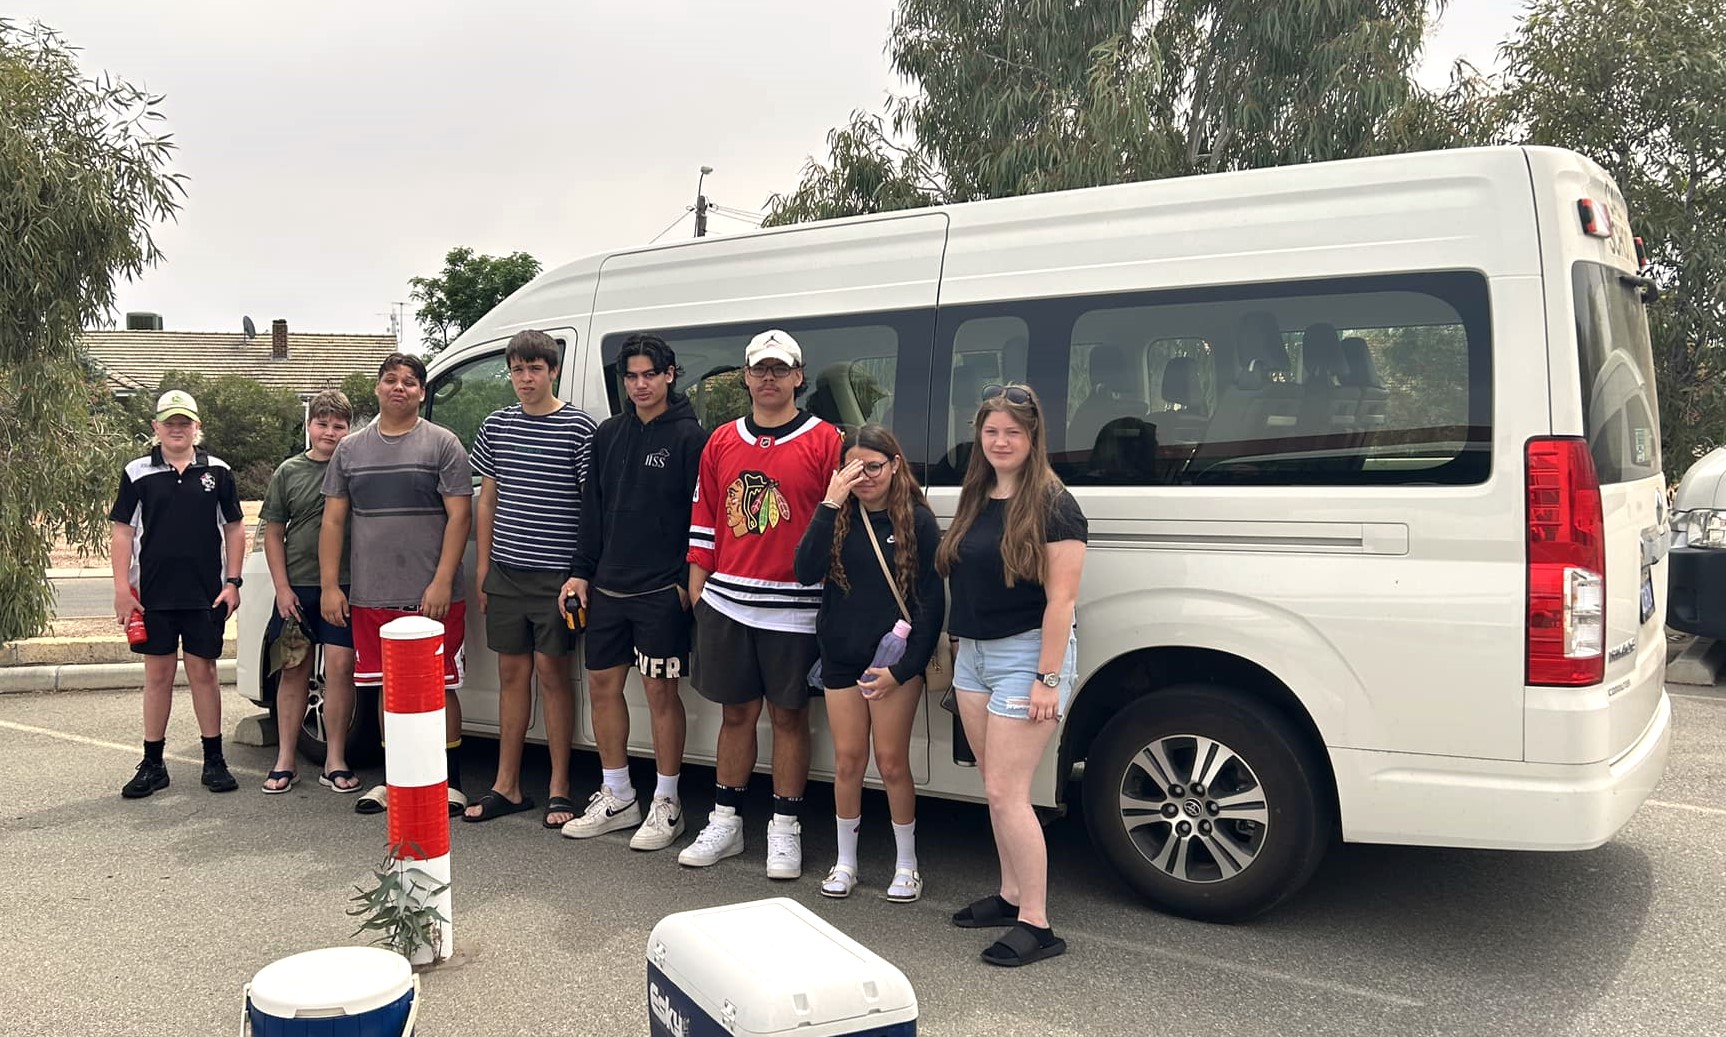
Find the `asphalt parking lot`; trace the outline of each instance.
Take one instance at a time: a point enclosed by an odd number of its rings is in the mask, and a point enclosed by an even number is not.
[[[421,1035],[645,1034],[644,946],[655,921],[672,911],[779,895],[795,897],[902,968],[918,990],[923,1034],[1205,1034],[1209,1035],[1468,1034],[1726,1034],[1726,986],[1719,978],[1726,937],[1726,695],[1675,695],[1676,741],[1664,784],[1615,841],[1593,852],[1548,855],[1369,847],[1339,847],[1303,896],[1256,923],[1223,927],[1168,918],[1138,906],[1093,857],[1077,815],[1050,826],[1054,922],[1073,948],[1067,956],[1023,970],[995,970],[975,960],[988,937],[949,927],[946,913],[992,888],[992,845],[983,808],[925,800],[918,827],[927,898],[907,907],[877,899],[892,859],[882,797],[866,798],[862,887],[851,901],[824,901],[815,889],[833,838],[827,788],[812,788],[802,882],[773,884],[762,875],[765,779],[758,779],[748,818],[749,851],[708,871],[680,870],[671,854],[632,854],[622,833],[579,844],[559,838],[530,814],[454,829],[456,960],[426,975]],[[351,941],[346,898],[384,851],[384,826],[310,780],[285,797],[255,792],[273,751],[229,747],[242,792],[216,797],[197,785],[197,740],[187,698],[178,699],[169,744],[172,788],[146,801],[123,802],[116,793],[138,758],[136,692],[0,696],[0,874],[0,1034],[215,1034],[238,1028],[241,986],[261,966],[288,953]],[[470,792],[485,788],[496,759],[491,743],[474,739],[463,760]],[[691,768],[684,786],[694,816],[706,812],[712,772]],[[597,782],[597,758],[577,757],[582,794]],[[528,756],[541,799],[546,757],[538,750]],[[250,709],[230,693],[230,722]]]

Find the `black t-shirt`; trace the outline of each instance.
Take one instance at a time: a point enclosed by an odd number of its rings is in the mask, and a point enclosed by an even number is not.
[[[1000,550],[1008,501],[991,498],[961,541],[950,577],[951,608],[947,629],[955,636],[981,640],[1004,638],[1041,627],[1048,600],[1042,582],[1021,580],[1007,588]],[[1051,497],[1044,538],[1049,543],[1072,540],[1087,542],[1089,525],[1076,500],[1064,488]]]
[[[223,588],[225,551],[224,524],[243,520],[235,482],[227,465],[200,447],[182,473],[164,461],[159,446],[150,455],[131,461],[123,471],[110,520],[135,527],[131,581],[139,590],[139,602],[147,609],[208,609]]]

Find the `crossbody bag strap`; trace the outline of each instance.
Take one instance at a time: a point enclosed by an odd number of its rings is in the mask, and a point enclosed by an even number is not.
[[[903,618],[907,623],[911,623],[911,616],[892,572],[886,561],[878,539],[874,531],[867,512],[860,499],[857,503],[859,514],[882,572],[885,577]]]

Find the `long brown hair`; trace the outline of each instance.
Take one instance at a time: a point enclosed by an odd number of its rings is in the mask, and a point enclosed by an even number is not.
[[[973,443],[955,515],[936,554],[936,567],[943,576],[949,576],[957,560],[959,544],[988,503],[990,492],[996,483],[996,473],[980,444],[984,422],[991,413],[1002,412],[1024,429],[1030,441],[1030,451],[1012,495],[1007,501],[1000,551],[1007,587],[1012,587],[1021,580],[1043,583],[1046,575],[1046,527],[1051,498],[1064,487],[1048,460],[1043,412],[1038,398],[1030,386],[1015,384],[1004,388],[1022,390],[1030,399],[1025,403],[1014,403],[1005,390],[982,401],[973,424]]]
[[[895,570],[900,592],[908,603],[915,598],[918,579],[919,554],[916,533],[916,508],[927,506],[925,496],[915,477],[904,462],[900,443],[885,426],[873,423],[864,425],[847,434],[842,445],[841,458],[854,448],[871,450],[899,463],[891,478],[886,497],[886,510],[890,521],[895,549]],[[839,509],[829,561],[829,578],[847,594],[851,590],[841,556],[842,547],[857,509],[849,504]]]

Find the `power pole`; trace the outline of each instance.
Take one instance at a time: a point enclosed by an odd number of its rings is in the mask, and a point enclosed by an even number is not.
[[[707,166],[701,166],[696,199],[694,208],[695,218],[694,237],[699,238],[706,236],[707,230],[707,215],[709,207],[708,201],[703,193],[704,177],[713,172],[712,168]]]

